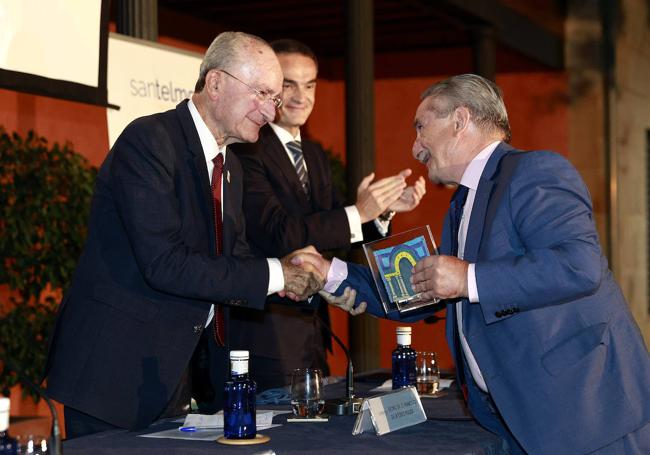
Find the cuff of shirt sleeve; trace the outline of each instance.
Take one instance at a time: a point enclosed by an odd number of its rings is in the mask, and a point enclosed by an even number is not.
[[[330,268],[327,275],[327,281],[323,289],[327,292],[331,293],[335,292],[343,281],[347,279],[348,273],[347,263],[336,258],[333,258]]]
[[[283,290],[285,285],[284,281],[284,277],[283,273],[282,266],[279,259],[275,258],[266,258],[269,266],[269,281],[268,286],[267,295],[273,294]]]
[[[467,277],[468,289],[468,295],[470,303],[475,303],[479,302],[478,290],[477,287],[475,269],[475,264],[471,263],[468,267]]]
[[[388,219],[387,221],[381,220],[377,218],[374,221],[376,228],[383,238],[387,235],[390,224],[390,222]]]
[[[350,233],[351,243],[363,241],[363,236],[361,220],[358,210],[355,205],[353,205],[344,207],[346,213],[350,229]]]

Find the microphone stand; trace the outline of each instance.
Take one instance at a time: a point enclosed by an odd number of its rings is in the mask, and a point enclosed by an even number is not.
[[[325,400],[324,411],[330,415],[351,415],[359,412],[362,399],[354,397],[353,372],[353,366],[349,351],[345,345],[318,314],[314,312],[315,317],[319,323],[332,337],[342,349],[346,355],[348,362],[346,376],[346,392],[345,397]]]
[[[58,414],[51,399],[46,394],[44,390],[26,377],[22,371],[17,368],[9,358],[5,349],[3,347],[0,351],[3,355],[0,356],[0,358],[11,371],[15,372],[21,382],[35,391],[40,397],[44,399],[48,406],[52,417],[52,424],[49,453],[52,455],[62,455],[63,453],[58,415]]]

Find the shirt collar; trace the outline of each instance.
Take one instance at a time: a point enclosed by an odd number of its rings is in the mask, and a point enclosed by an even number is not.
[[[226,159],[226,146],[219,147],[215,138],[202,118],[191,98],[188,103],[188,107],[199,136],[202,148],[205,156],[206,162],[211,162],[220,153],[222,153],[224,157],[224,164]]]
[[[479,152],[468,165],[461,179],[460,184],[473,190],[477,190],[480,179],[486,165],[491,155],[499,144],[501,141],[496,141],[491,143]]]
[[[301,142],[301,134],[299,129],[295,137],[291,135],[291,133],[282,127],[274,123],[270,123],[270,125],[273,130],[282,143],[285,144],[289,142],[296,141]]]

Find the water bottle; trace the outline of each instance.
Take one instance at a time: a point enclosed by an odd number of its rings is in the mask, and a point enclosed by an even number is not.
[[[411,348],[411,327],[397,327],[396,331],[397,335],[397,347],[392,353],[392,389],[399,389],[405,387],[416,385],[416,359],[417,355],[415,350]]]
[[[256,383],[249,376],[248,371],[249,351],[236,350],[230,351],[231,371],[231,376],[230,380],[226,382],[224,390],[224,436],[228,439],[253,439],[256,435]]]
[[[8,430],[9,426],[10,406],[10,399],[5,397],[0,397],[0,454],[5,455],[14,455],[18,453],[18,445],[17,440],[9,436]]]

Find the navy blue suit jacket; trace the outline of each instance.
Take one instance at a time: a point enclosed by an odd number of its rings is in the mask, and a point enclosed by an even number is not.
[[[91,211],[87,243],[59,312],[48,359],[48,392],[52,397],[66,405],[120,427],[136,428],[148,425],[163,411],[191,357],[207,319],[210,304],[220,302],[231,305],[263,309],[268,285],[268,267],[266,259],[252,259],[245,238],[245,224],[242,212],[242,171],[236,156],[228,152],[225,163],[223,185],[223,255],[216,258],[212,198],[204,152],[185,100],[171,111],[137,119],[125,128],[99,170]],[[223,365],[225,376],[229,365]]]
[[[469,223],[464,258],[474,264],[480,302],[473,304],[463,299],[463,330],[489,389],[490,394],[511,433],[525,450],[531,453],[587,453],[602,447],[650,422],[650,358],[642,337],[601,251],[593,219],[589,193],[576,169],[560,155],[546,151],[518,153],[502,142],[492,155],[481,177]],[[457,325],[454,300],[447,305],[447,340],[468,381],[470,409],[480,423],[498,433],[500,424],[495,419],[483,394],[477,388],[461,354],[454,351],[453,327]],[[347,284],[362,291],[359,299],[367,299],[372,313],[383,316],[366,268],[350,265]],[[443,227],[441,254],[448,254],[450,249],[449,215]]]

